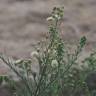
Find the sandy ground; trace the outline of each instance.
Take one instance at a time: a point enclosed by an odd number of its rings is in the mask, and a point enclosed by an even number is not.
[[[32,52],[32,46],[37,42],[41,40],[45,35],[45,34],[48,30],[48,28],[46,19],[49,15],[50,16],[51,11],[54,6],[63,6],[65,7],[64,18],[61,28],[61,30],[63,33],[63,39],[69,42],[77,42],[77,41],[80,37],[84,35],[87,37],[88,41],[85,50],[88,50],[84,53],[83,54],[84,56],[90,51],[94,48],[96,47],[96,0],[0,0],[0,53],[3,53],[14,58],[14,59],[21,58],[25,58],[29,57],[31,52]],[[0,66],[0,73],[5,73],[6,71],[4,68],[2,64]]]

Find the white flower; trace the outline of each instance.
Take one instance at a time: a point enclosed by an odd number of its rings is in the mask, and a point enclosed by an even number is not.
[[[37,59],[39,55],[37,51],[33,51],[31,54],[31,57],[36,57]]]
[[[53,50],[53,55],[56,55],[57,51],[55,50]]]
[[[55,18],[59,20],[60,18],[60,16],[56,14],[55,17]]]
[[[19,59],[15,61],[15,64],[18,64],[22,62],[22,61],[23,60]]]
[[[57,60],[52,60],[51,65],[53,67],[58,67],[58,63]]]
[[[52,50],[48,49],[48,53],[52,52],[50,51]]]
[[[55,17],[58,18],[58,15],[56,13]]]
[[[53,17],[49,17],[45,20],[50,21],[54,20],[54,18]]]

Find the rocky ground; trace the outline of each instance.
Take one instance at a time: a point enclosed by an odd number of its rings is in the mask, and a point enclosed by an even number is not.
[[[48,30],[48,28],[46,19],[49,15],[50,16],[51,11],[54,6],[65,6],[64,15],[65,13],[62,25],[60,26],[63,34],[63,39],[67,41],[72,43],[77,42],[77,41],[81,36],[85,35],[87,38],[87,44],[85,49],[86,51],[87,52],[83,53],[84,56],[90,51],[94,48],[96,47],[96,4],[96,0],[0,0],[0,53],[3,53],[14,58],[15,59],[21,58],[25,58],[29,57],[32,50],[32,46],[37,42],[41,40],[45,35]],[[7,71],[7,69],[5,69],[4,65],[0,64],[0,74],[5,74]]]

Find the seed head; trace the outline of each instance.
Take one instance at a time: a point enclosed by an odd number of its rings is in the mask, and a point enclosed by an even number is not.
[[[57,60],[52,60],[51,66],[54,67],[58,67],[58,63]]]
[[[49,17],[45,20],[49,21],[53,21],[55,19],[53,17]]]
[[[37,51],[33,51],[31,54],[31,57],[36,57],[37,59],[39,55]]]
[[[22,63],[22,59],[19,59],[15,61],[15,64],[19,64]]]

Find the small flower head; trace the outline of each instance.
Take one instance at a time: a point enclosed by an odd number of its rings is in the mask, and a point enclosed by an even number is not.
[[[52,16],[55,20],[59,20],[62,19],[64,12],[63,14],[64,8],[64,7],[59,8],[55,7],[56,8],[53,8]]]
[[[51,65],[53,67],[58,67],[58,63],[57,60],[52,60]]]
[[[39,55],[37,51],[33,51],[31,54],[31,57],[36,57],[37,59]]]
[[[21,59],[19,59],[15,61],[15,64],[19,64],[22,63],[23,60]]]
[[[45,20],[49,21],[53,21],[55,19],[53,17],[49,17]]]
[[[54,17],[56,20],[60,20],[62,18],[57,14],[55,14]]]

